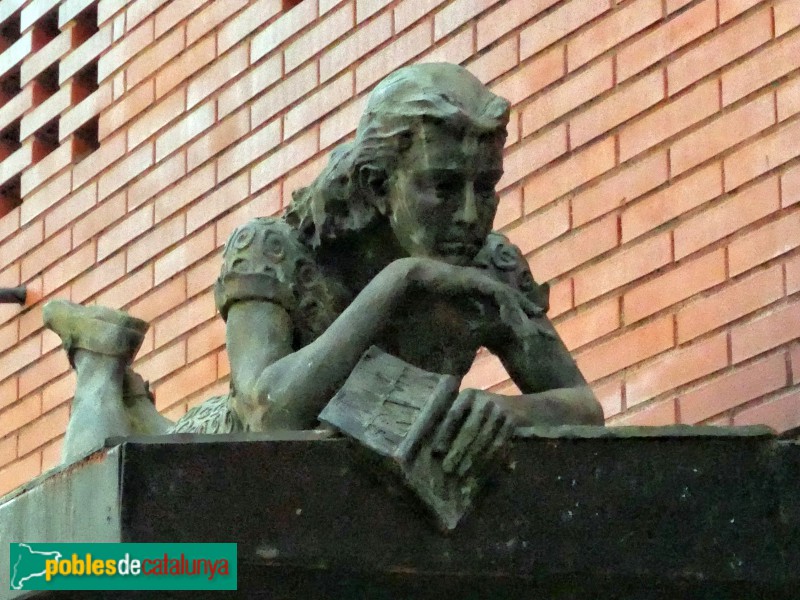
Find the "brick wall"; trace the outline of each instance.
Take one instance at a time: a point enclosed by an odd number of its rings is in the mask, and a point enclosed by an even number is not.
[[[381,77],[406,62],[445,60],[463,64],[513,104],[497,226],[526,252],[536,278],[553,282],[551,316],[604,405],[610,423],[767,423],[782,431],[800,425],[800,29],[800,1],[783,0],[302,0],[291,9],[279,0],[64,0],[0,0],[0,84],[0,286],[28,285],[30,298],[25,308],[0,304],[0,494],[56,464],[75,380],[55,335],[41,329],[41,300],[55,297],[125,308],[152,324],[135,367],[154,383],[160,409],[173,419],[211,394],[225,391],[229,372],[222,321],[215,314],[211,288],[218,269],[220,248],[233,227],[253,216],[278,213],[292,190],[313,179],[333,146],[353,133],[366,94]],[[498,361],[482,353],[466,384],[504,391],[513,389]]]

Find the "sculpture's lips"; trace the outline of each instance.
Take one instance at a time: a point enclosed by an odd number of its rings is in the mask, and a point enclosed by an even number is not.
[[[437,244],[437,248],[442,254],[449,255],[468,255],[472,256],[478,252],[479,248],[478,244],[473,242],[455,241],[446,241]]]

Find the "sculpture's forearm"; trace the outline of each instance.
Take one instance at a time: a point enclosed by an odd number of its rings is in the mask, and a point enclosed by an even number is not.
[[[386,320],[404,296],[411,277],[412,264],[403,260],[393,263],[372,280],[347,308],[322,335],[309,345],[274,362],[262,371],[249,394],[251,418],[261,422],[250,424],[258,429],[281,428],[306,428],[311,427],[325,404],[350,373],[363,353],[374,343]]]
[[[570,388],[563,388],[516,396],[501,396],[495,401],[513,414],[519,426],[546,425],[603,425],[604,419],[602,408],[591,390],[587,385]]]

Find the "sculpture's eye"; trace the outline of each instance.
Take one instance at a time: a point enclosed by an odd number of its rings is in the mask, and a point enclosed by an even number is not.
[[[463,182],[455,178],[447,177],[449,178],[442,178],[436,181],[435,186],[436,192],[439,197],[444,199],[451,198],[463,189]]]

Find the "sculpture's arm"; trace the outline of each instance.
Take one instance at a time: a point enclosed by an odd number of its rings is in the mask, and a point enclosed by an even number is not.
[[[296,351],[292,351],[292,328],[288,312],[276,304],[257,300],[236,302],[227,311],[227,341],[233,381],[235,409],[243,421],[252,430],[309,428],[314,425],[318,414],[350,373],[362,355],[377,339],[386,321],[405,298],[409,288],[421,288],[446,294],[472,293],[486,297],[507,313],[521,313],[527,301],[509,287],[494,280],[477,269],[457,267],[429,259],[408,258],[395,261],[380,272],[356,297],[350,305],[315,341]],[[528,302],[531,311],[537,308]]]

